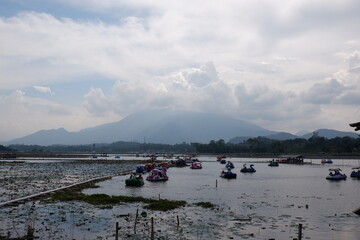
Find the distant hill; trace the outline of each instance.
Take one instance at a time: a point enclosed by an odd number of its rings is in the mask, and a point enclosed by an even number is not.
[[[269,139],[277,140],[281,140],[279,141],[291,139],[302,138],[300,137],[289,133],[283,132],[279,132],[275,133],[271,133],[273,134],[262,136]],[[235,144],[241,143],[248,140],[248,139],[253,137],[248,136],[238,136],[240,137],[236,137],[229,140],[230,143]]]
[[[77,132],[69,132],[62,128],[49,130],[41,130],[30,135],[7,142],[1,144],[5,145],[18,144],[49,146],[47,145],[76,145],[98,143],[110,143],[120,141],[130,141],[152,143],[175,144],[185,142],[209,143],[209,141],[223,139],[227,142],[238,143],[245,141],[250,138],[262,136],[272,139],[282,140],[298,138],[298,136],[283,132],[276,132],[268,130],[254,124],[222,115],[217,114],[193,112],[165,110],[157,110],[155,111],[144,111],[133,114],[119,121],[81,130]],[[344,132],[327,129],[320,129],[316,131],[319,136],[330,138],[347,136],[357,138],[358,134],[351,132]],[[309,139],[314,133],[310,133],[299,137]]]
[[[265,136],[267,138],[277,140],[284,140],[300,138],[299,136],[284,132],[279,132],[277,133],[276,133]]]
[[[300,137],[303,138],[308,139],[312,137],[314,133],[315,132],[316,132],[317,136],[322,137],[329,139],[337,137],[349,137],[356,138],[360,136],[356,133],[352,132],[346,132],[329,129],[319,129],[315,131],[311,133],[308,133]]]
[[[217,114],[193,112],[164,110],[158,110],[156,111],[146,111],[135,113],[117,122],[100,125],[92,128],[87,128],[77,132],[69,132],[62,128],[50,130],[42,130],[30,135],[7,142],[6,145],[14,144],[41,145],[47,146],[56,144],[67,145],[83,144],[102,143],[110,143],[118,141],[132,141],[171,144],[186,142],[192,142],[207,143],[212,140],[224,139],[226,141],[237,136],[246,136],[253,137],[274,134],[274,132],[244,121]]]
[[[242,136],[240,137],[236,137],[229,140],[228,142],[233,144],[237,144],[242,143],[246,141],[251,138],[253,137],[247,136]]]

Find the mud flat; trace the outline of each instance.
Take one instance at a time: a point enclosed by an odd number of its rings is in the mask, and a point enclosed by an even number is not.
[[[34,162],[22,161],[18,162],[12,161],[0,161],[0,192],[2,193],[0,196],[0,203],[19,198],[43,192],[81,182],[94,178],[115,175],[128,170],[132,169],[135,163],[120,161],[85,161],[65,160],[63,161],[52,161]]]

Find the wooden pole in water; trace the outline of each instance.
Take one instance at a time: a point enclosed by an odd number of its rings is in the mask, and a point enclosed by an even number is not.
[[[120,239],[118,238],[119,230],[119,222],[116,222],[116,227],[115,240],[116,240]]]
[[[178,228],[180,223],[179,220],[179,216],[177,214],[177,226]]]
[[[298,229],[298,240],[301,240],[302,238],[302,224],[299,224]]]
[[[216,189],[218,185],[217,179],[216,180]]]
[[[137,209],[135,218],[134,229],[134,234],[136,234],[136,228],[138,216],[138,211],[140,210]]]
[[[152,216],[151,219],[151,240],[154,240],[154,220]]]

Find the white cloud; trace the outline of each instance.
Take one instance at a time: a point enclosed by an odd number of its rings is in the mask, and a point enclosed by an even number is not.
[[[331,80],[325,83],[317,83],[312,86],[308,91],[304,93],[303,97],[305,101],[310,103],[317,104],[330,104],[346,90],[346,87],[341,84],[335,79],[331,79]]]
[[[24,12],[9,18],[0,18],[1,45],[0,50],[0,89],[13,91],[32,87],[42,93],[53,94],[54,84],[76,81],[86,81],[87,76],[95,76],[99,79],[113,79],[115,83],[110,94],[101,86],[93,87],[84,97],[83,103],[69,107],[57,102],[46,102],[42,99],[27,98],[28,104],[21,100],[27,97],[21,91],[2,98],[21,109],[22,116],[38,114],[52,118],[56,112],[65,118],[51,125],[51,121],[43,122],[45,126],[63,127],[68,115],[75,114],[76,118],[88,119],[89,114],[100,122],[120,117],[142,109],[167,107],[224,113],[263,125],[269,128],[298,131],[303,129],[304,120],[312,119],[311,123],[319,125],[330,123],[324,120],[342,105],[347,105],[341,111],[350,111],[350,105],[356,106],[359,78],[359,65],[360,33],[358,29],[360,4],[356,0],[314,1],[239,1],[233,0],[204,2],[196,0],[189,3],[182,1],[168,1],[56,0],[61,4],[91,12],[95,17],[98,12],[99,18],[80,20],[76,17],[60,18],[49,12]],[[110,23],[105,22],[103,14],[118,20]],[[334,122],[329,128],[344,128]],[[30,107],[35,113],[29,112]],[[84,114],[81,118],[78,113]]]
[[[101,115],[107,112],[111,109],[110,103],[101,89],[97,88],[98,89],[91,88],[91,90],[84,96],[84,100],[83,105],[86,108],[89,113],[97,115]]]
[[[33,86],[33,88],[39,92],[52,95],[54,94],[51,89],[50,87],[38,86]]]

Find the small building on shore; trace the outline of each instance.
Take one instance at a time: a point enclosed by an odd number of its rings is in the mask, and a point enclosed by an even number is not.
[[[304,164],[304,157],[301,155],[283,155],[279,156],[277,160],[279,163],[294,164]]]

